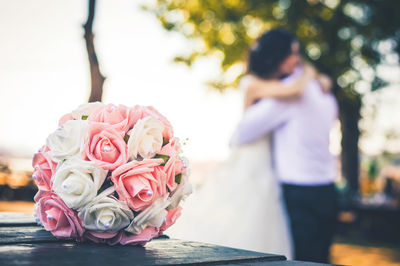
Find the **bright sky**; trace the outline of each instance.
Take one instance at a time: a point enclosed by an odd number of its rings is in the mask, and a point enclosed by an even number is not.
[[[140,9],[140,1],[124,0],[98,1],[94,30],[96,35],[95,44],[103,74],[107,77],[103,101],[107,103],[123,104],[130,106],[137,104],[154,106],[170,120],[174,127],[176,135],[182,139],[189,138],[188,144],[184,148],[186,156],[193,160],[212,160],[225,158],[228,153],[228,140],[242,111],[240,94],[236,92],[230,92],[223,95],[207,90],[204,85],[205,81],[218,75],[217,61],[211,59],[203,60],[190,69],[185,66],[173,63],[171,58],[190,47],[190,43],[176,33],[169,33],[162,29],[155,17]],[[0,0],[0,32],[1,36],[0,51],[0,151],[4,150],[30,156],[44,143],[47,135],[56,129],[59,118],[87,100],[89,93],[89,70],[82,26],[87,16],[87,1],[77,0],[62,1],[46,0],[26,0],[14,1]]]

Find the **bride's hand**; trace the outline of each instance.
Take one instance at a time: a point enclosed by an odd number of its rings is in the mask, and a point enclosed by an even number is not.
[[[333,86],[333,82],[332,82],[331,78],[324,74],[319,74],[316,79],[319,83],[323,91],[323,92],[327,93],[331,91]]]
[[[310,80],[312,79],[316,79],[318,75],[318,73],[315,67],[308,63],[305,63],[303,66],[303,74],[306,78]]]
[[[333,85],[332,81],[330,77],[324,74],[318,72],[315,67],[308,63],[305,63],[303,66],[303,74],[306,79],[310,80],[314,79],[317,80],[321,87],[324,93],[325,92],[326,93],[331,91]]]

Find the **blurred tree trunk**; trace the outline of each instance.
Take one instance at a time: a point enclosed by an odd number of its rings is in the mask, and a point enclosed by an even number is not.
[[[103,85],[105,78],[100,71],[99,65],[93,41],[94,39],[94,35],[92,30],[93,22],[95,14],[95,10],[96,0],[89,0],[88,18],[85,24],[83,25],[85,32],[84,36],[86,44],[90,66],[91,82],[91,91],[90,96],[88,102],[102,101]]]
[[[359,166],[360,166],[358,145],[360,133],[358,126],[358,123],[361,117],[360,113],[361,107],[361,98],[359,94],[345,95],[345,91],[341,90],[341,94],[338,98],[339,106],[339,117],[341,124],[342,139],[341,141],[342,153],[341,151],[342,174],[347,181],[350,195],[353,195],[358,192],[359,184]]]

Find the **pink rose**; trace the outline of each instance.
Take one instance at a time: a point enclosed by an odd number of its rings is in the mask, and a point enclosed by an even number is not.
[[[94,122],[105,123],[110,125],[117,130],[125,133],[132,128],[136,121],[140,119],[140,112],[136,112],[132,109],[126,107],[122,105],[116,106],[112,104],[109,104],[94,111],[88,118],[88,121]]]
[[[175,176],[181,173],[182,173],[183,167],[183,163],[179,158],[179,154],[180,146],[177,138],[172,138],[169,143],[164,146],[158,154],[170,156],[168,160],[163,168],[167,175],[167,185],[170,191],[174,191],[178,185],[175,181]]]
[[[123,245],[131,244],[132,245],[144,245],[155,237],[159,236],[159,231],[157,228],[153,227],[147,227],[139,234],[131,234],[124,232],[121,233],[120,237],[118,242]],[[114,243],[109,243],[112,244]]]
[[[163,163],[163,159],[145,159],[142,161],[132,161],[119,167],[113,171],[111,179],[114,183],[115,188],[119,196],[119,199],[126,202],[129,207],[136,211],[139,211],[144,209],[150,205],[157,199],[165,194],[166,190],[161,187],[165,187],[166,177],[165,173],[158,168]]]
[[[84,237],[89,240],[96,243],[106,243],[110,245],[114,245],[119,244],[125,245],[129,244],[134,245],[143,245],[150,241],[155,237],[159,236],[159,230],[154,227],[147,227],[139,234],[131,234],[126,232],[122,230],[116,233],[102,232],[90,231],[86,231]]]
[[[41,197],[37,204],[37,215],[46,230],[51,232],[55,237],[60,238],[79,238],[84,234],[84,229],[76,213],[65,205],[65,204],[56,194],[52,193],[45,196]]]
[[[34,155],[32,164],[34,171],[32,177],[40,190],[49,191],[51,190],[51,179],[55,172],[57,165],[54,161],[53,162],[49,153],[50,149],[46,146],[44,146]]]
[[[86,231],[84,235],[84,239],[87,239],[95,243],[109,243],[109,242],[113,243],[119,240],[119,235],[121,232],[121,231],[113,233],[109,232],[91,231]]]
[[[167,213],[166,219],[162,226],[160,228],[160,234],[161,234],[176,222],[176,220],[180,217],[182,209],[179,205],[178,207],[170,210],[168,210],[168,215]]]
[[[151,116],[159,120],[163,123],[164,127],[163,136],[164,138],[171,139],[173,136],[173,130],[172,126],[166,117],[165,117],[154,108],[155,107],[150,106],[146,106],[142,108],[142,114],[141,118],[148,117],[146,116]]]
[[[37,203],[41,198],[46,197],[52,194],[53,192],[47,190],[43,190],[39,189],[37,193],[35,194],[34,198],[34,202],[36,202]]]
[[[74,119],[71,113],[69,113],[65,115],[60,118],[59,122],[59,126],[60,126],[66,123],[67,121],[72,120]]]
[[[98,123],[89,123],[88,133],[85,142],[84,152],[86,156],[90,161],[94,161],[101,167],[108,170],[113,170],[120,166],[128,161],[128,151],[127,146],[120,131],[118,131],[106,124]]]

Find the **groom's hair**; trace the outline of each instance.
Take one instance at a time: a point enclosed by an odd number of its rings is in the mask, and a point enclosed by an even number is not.
[[[248,72],[257,76],[261,78],[267,78],[276,71],[281,63],[291,54],[292,44],[297,41],[296,37],[288,31],[281,29],[273,29],[263,33],[256,42],[250,49],[248,57]]]

